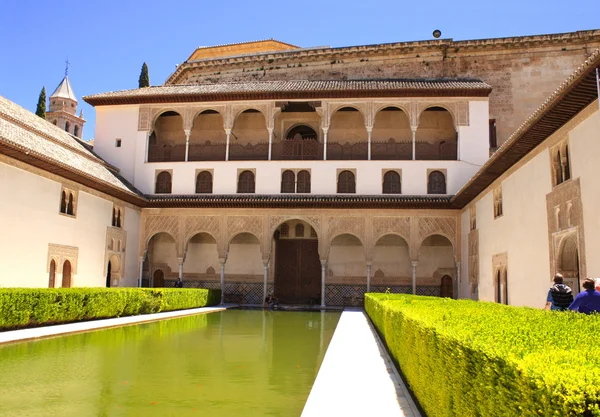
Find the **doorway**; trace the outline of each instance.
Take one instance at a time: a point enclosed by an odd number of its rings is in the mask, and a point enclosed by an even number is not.
[[[448,275],[444,275],[441,280],[441,284],[440,295],[441,297],[452,298],[453,298],[453,283],[452,278]]]
[[[159,269],[154,272],[153,277],[153,287],[164,287],[164,272]]]
[[[111,287],[111,263],[109,260],[107,268],[106,284],[106,287],[109,288]]]

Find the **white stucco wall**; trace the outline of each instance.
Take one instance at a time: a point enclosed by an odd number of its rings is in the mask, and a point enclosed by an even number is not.
[[[104,287],[106,282],[105,267],[105,254],[106,232],[111,223],[113,203],[80,190],[78,194],[75,217],[59,214],[62,187],[60,183],[0,162],[0,194],[9,198],[0,199],[0,215],[3,219],[2,234],[0,241],[0,263],[4,269],[0,279],[0,287],[48,287],[49,275],[47,271],[49,244],[65,245],[78,248],[77,273],[72,279],[72,286]],[[126,247],[136,253],[139,228],[139,215],[132,210],[125,224],[128,236]],[[133,267],[127,258],[126,276],[136,275],[137,267]],[[58,276],[56,286],[60,286],[60,280]]]

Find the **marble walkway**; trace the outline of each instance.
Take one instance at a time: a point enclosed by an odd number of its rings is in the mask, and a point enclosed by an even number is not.
[[[308,399],[301,417],[332,416],[367,416],[376,415],[390,417],[422,417],[418,410],[369,320],[363,311],[344,310],[339,321]]]

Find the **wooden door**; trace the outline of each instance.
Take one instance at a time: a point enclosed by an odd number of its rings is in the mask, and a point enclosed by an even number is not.
[[[156,287],[164,287],[164,274],[162,270],[159,269],[155,271],[153,277],[153,286]]]
[[[71,287],[71,263],[67,260],[66,260],[63,265],[62,288],[67,288]]]
[[[275,295],[282,303],[295,304],[310,304],[312,301],[320,299],[320,262],[318,252],[318,244],[317,240],[302,239],[283,239],[277,241],[275,273]]]
[[[442,277],[441,283],[441,287],[440,296],[443,297],[453,298],[453,282],[451,277],[447,275],[446,275]]]

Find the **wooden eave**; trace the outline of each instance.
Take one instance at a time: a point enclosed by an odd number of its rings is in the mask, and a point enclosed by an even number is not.
[[[574,77],[560,93],[542,106],[547,106],[541,112],[530,119],[510,138],[493,155],[475,175],[451,200],[451,208],[461,209],[480,194],[505,172],[584,109],[598,97],[595,72],[600,64],[600,53],[596,51],[595,58],[590,65]]]
[[[341,91],[337,90],[333,91],[322,90],[290,92],[281,91],[275,92],[258,92],[203,94],[202,93],[157,95],[136,96],[136,95],[116,97],[83,97],[84,101],[93,106],[112,105],[143,104],[193,102],[209,102],[255,100],[284,100],[349,98],[426,97],[488,97],[492,90],[491,88],[467,88],[445,89],[416,89],[382,90],[354,90],[350,89]]]

